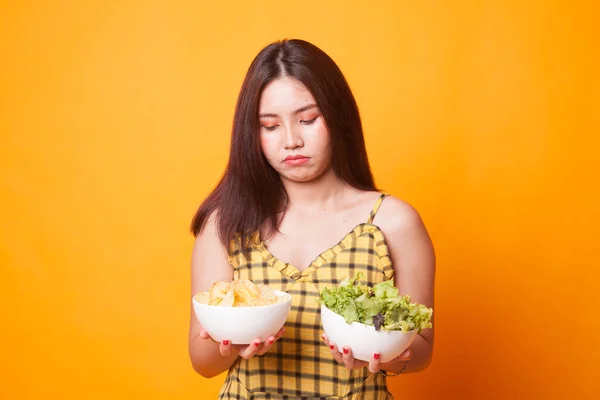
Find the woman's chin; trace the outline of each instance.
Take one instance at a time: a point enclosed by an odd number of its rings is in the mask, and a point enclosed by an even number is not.
[[[310,183],[315,181],[318,177],[317,175],[308,174],[306,175],[292,175],[282,176],[282,180],[285,182],[294,183]]]
[[[294,173],[289,173],[282,176],[282,180],[293,183],[315,183],[324,179],[327,179],[329,175],[328,170],[316,172],[317,171],[306,171],[302,172],[298,171]],[[331,177],[335,177],[332,171],[331,173]]]

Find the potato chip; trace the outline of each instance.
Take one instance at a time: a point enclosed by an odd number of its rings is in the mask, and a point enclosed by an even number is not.
[[[217,305],[222,306],[233,306],[235,301],[234,288],[232,287],[231,286],[224,296]]]
[[[214,283],[208,292],[209,296],[209,304],[214,305],[219,304],[226,295],[230,288],[230,283],[221,281],[219,281]]]
[[[273,290],[273,289],[263,284],[258,284],[260,285],[257,285],[260,291],[261,295],[262,298],[270,302],[276,302],[277,300],[277,296]]]
[[[195,300],[202,304],[209,304],[209,295],[206,291],[205,293],[199,293],[195,296]]]
[[[207,292],[197,294],[194,299],[200,303],[217,306],[228,306],[243,307],[258,306],[274,304],[285,301],[285,297],[278,297],[273,289],[263,284],[256,285],[251,280],[237,279],[232,282],[219,281],[215,282]]]
[[[235,280],[232,284],[235,294],[236,305],[242,306],[246,305],[249,306],[256,305],[257,301],[260,299],[261,293],[257,286],[252,282],[248,280]]]

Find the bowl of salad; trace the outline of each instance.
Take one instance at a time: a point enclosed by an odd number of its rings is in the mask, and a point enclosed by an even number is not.
[[[324,331],[330,341],[337,345],[339,352],[346,346],[350,348],[355,359],[366,361],[371,360],[375,352],[380,353],[382,363],[389,362],[403,353],[412,343],[418,333],[425,329],[432,327],[431,318],[434,311],[422,304],[412,303],[409,295],[401,296],[391,280],[379,283],[371,287],[358,283],[363,275],[359,272],[354,277],[342,280],[338,286],[330,288],[324,288],[320,293],[318,300],[321,304],[321,320]]]

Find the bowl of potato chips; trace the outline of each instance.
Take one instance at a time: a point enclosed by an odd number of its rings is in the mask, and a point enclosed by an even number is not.
[[[256,284],[249,280],[237,279],[231,282],[221,281],[215,282],[208,291],[195,294],[193,298],[193,305],[196,316],[204,330],[216,341],[220,342],[227,339],[233,344],[249,344],[258,339],[265,341],[268,337],[277,333],[284,325],[291,306],[291,294],[275,290],[264,284]]]

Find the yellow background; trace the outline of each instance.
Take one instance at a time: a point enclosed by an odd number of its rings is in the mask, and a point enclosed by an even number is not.
[[[214,399],[224,376],[207,380],[193,373],[187,355],[189,264],[192,238],[187,229],[194,210],[218,180],[226,162],[233,109],[243,76],[252,58],[265,45],[278,38],[297,37],[312,41],[330,54],[346,74],[361,109],[372,166],[380,187],[412,203],[421,213],[435,242],[438,258],[436,293],[436,346],[433,364],[425,372],[392,380],[391,389],[398,397],[432,399],[599,398],[599,213],[598,144],[600,107],[597,10],[590,3],[566,1],[278,1],[230,2],[109,0],[101,2],[59,1],[4,1],[0,3],[0,215],[1,221],[0,398],[129,399]]]

